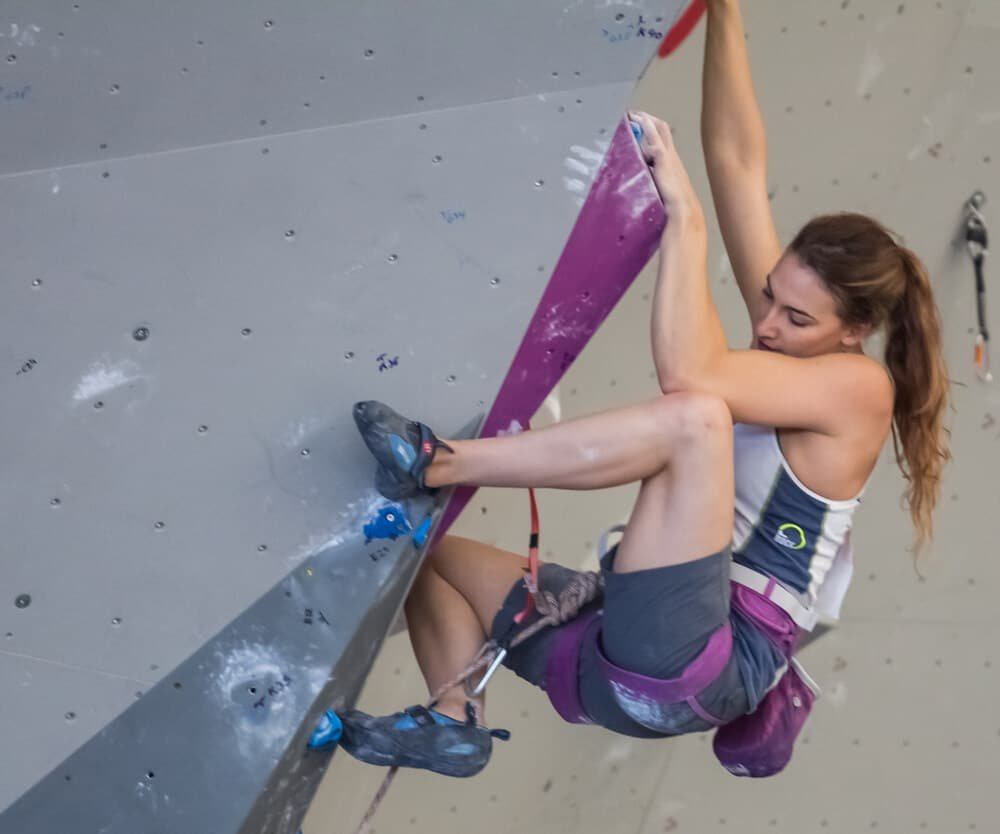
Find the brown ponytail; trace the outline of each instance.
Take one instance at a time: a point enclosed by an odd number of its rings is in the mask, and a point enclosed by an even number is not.
[[[942,469],[951,457],[945,438],[943,418],[949,397],[949,382],[942,354],[940,316],[933,298],[928,275],[921,261],[910,249],[900,246],[898,252],[906,278],[902,298],[889,320],[885,353],[885,362],[895,383],[893,434],[894,449],[898,465],[908,483],[906,497],[917,534],[916,546],[919,551],[933,532],[932,514],[939,496]]]

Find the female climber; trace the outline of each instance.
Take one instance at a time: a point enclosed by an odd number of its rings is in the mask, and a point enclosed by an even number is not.
[[[544,630],[510,651],[503,663],[547,692],[563,717],[648,739],[708,730],[753,713],[789,664],[788,635],[813,625],[817,599],[835,561],[845,550],[855,511],[890,433],[903,476],[918,547],[928,540],[943,467],[949,457],[942,417],[949,397],[937,309],[922,261],[877,220],[849,212],[811,219],[784,249],[779,243],[767,195],[765,130],[754,94],[738,0],[709,0],[701,120],[703,150],[721,234],[752,323],[753,342],[747,350],[729,348],[708,286],[706,219],[665,123],[644,113],[632,114],[644,133],[641,145],[666,211],[652,313],[652,351],[662,394],[650,400],[512,436],[442,442],[431,429],[373,401],[355,405],[355,421],[379,465],[376,485],[393,500],[449,485],[595,490],[639,481],[638,496],[620,542],[602,557],[603,597],[583,608],[588,628],[566,624]],[[431,550],[404,607],[413,648],[431,693],[462,671],[487,639],[506,634],[525,603],[525,557],[474,541],[447,535]],[[486,766],[496,732],[485,726],[483,700],[456,686],[432,704],[381,717],[354,711],[343,716],[343,748],[370,763],[416,767],[466,777]],[[539,586],[556,594],[578,573],[548,562],[540,570]],[[884,365],[864,352],[867,338],[885,329]]]

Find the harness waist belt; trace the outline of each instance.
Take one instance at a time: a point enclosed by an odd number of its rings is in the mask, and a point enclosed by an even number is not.
[[[800,628],[811,632],[818,620],[817,612],[807,607],[794,595],[773,578],[733,561],[730,576],[731,580],[760,594],[785,611]]]

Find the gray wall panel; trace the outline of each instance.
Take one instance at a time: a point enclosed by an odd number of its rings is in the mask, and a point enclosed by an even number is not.
[[[331,496],[355,494],[359,474],[371,468],[348,413],[353,399],[409,396],[429,422],[473,410],[493,398],[568,232],[573,198],[556,184],[577,129],[571,121],[556,122],[552,144],[526,141],[518,126],[541,127],[544,105],[528,100],[439,116],[439,167],[419,148],[399,152],[396,132],[344,127],[283,137],[268,156],[223,146],[120,162],[109,185],[96,178],[94,165],[67,171],[61,202],[77,195],[80,211],[49,217],[46,235],[61,241],[55,250],[13,225],[7,249],[35,253],[35,269],[12,280],[22,303],[5,306],[0,322],[10,354],[38,364],[0,383],[11,425],[25,426],[0,479],[20,484],[9,510],[25,523],[14,525],[11,550],[33,556],[2,566],[9,587],[35,597],[31,608],[0,613],[0,628],[59,609],[89,626],[27,634],[25,649],[66,663],[71,658],[132,678],[176,663],[240,611],[247,594],[279,579],[307,550],[315,534],[332,536],[357,513],[331,510]],[[9,178],[9,207],[30,207],[19,216],[45,216],[45,200],[32,212],[32,176]],[[625,89],[612,86],[590,94],[606,114]],[[378,172],[382,183],[340,187],[365,171]],[[467,219],[450,225],[436,206],[459,206]],[[104,591],[76,597],[97,576]],[[226,582],[197,582],[207,568]],[[382,352],[400,363],[380,371]],[[138,326],[150,331],[144,342],[132,337]],[[41,287],[30,287],[29,275],[43,275]],[[140,194],[158,195],[136,208]],[[84,271],[105,277],[88,282]]]
[[[36,834],[59,832],[137,832],[227,831],[295,833],[331,754],[306,750],[306,742],[323,707],[340,708],[355,698],[420,562],[407,538],[401,538],[374,563],[365,557],[367,549],[356,534],[342,547],[328,548],[304,563],[137,701],[64,761],[41,761],[51,771],[0,815],[0,831]],[[416,516],[433,509],[426,497],[409,504]],[[44,747],[36,746],[34,766]]]
[[[505,4],[444,2],[409,4],[386,1],[319,3],[309,0],[286,3],[206,4],[188,0],[166,4],[111,2],[47,5],[26,1],[5,3],[2,31],[16,36],[2,40],[0,108],[11,117],[0,119],[0,174],[326,126],[373,120],[541,93],[572,90],[611,81],[632,83],[656,40],[634,36],[641,13],[656,33],[668,29],[680,3],[589,4],[542,0],[522,9]]]
[[[349,405],[356,399],[381,398],[448,433],[466,425],[492,403],[568,235],[633,84],[657,45],[655,32],[636,34],[646,7],[543,2],[521,12],[506,5],[351,3],[240,4],[6,3],[0,15],[0,416],[0,590],[0,671],[19,695],[0,712],[0,740],[31,738],[33,749],[18,768],[0,767],[0,812],[31,788],[30,798],[16,806],[19,833],[41,823],[30,809],[62,808],[61,761],[83,763],[89,807],[138,789],[133,780],[148,738],[170,735],[170,752],[156,767],[184,777],[171,794],[200,825],[233,831],[247,814],[266,828],[286,812],[278,806],[295,792],[298,814],[318,777],[272,792],[271,805],[253,806],[259,790],[279,784],[319,708],[329,699],[351,700],[400,603],[416,563],[372,563],[357,550],[360,528],[382,504],[370,486],[373,465],[352,424]],[[246,757],[217,734],[233,730],[206,704],[166,702],[177,673],[208,688],[223,673],[206,662],[226,639],[248,632],[282,635],[287,612],[267,602],[284,579],[321,556],[343,567],[337,592],[351,596],[337,635],[311,663],[326,670],[300,695],[270,757],[233,787],[249,804],[223,813],[182,763],[204,755],[223,771]],[[112,824],[145,829],[128,801]],[[664,31],[682,3],[668,2],[660,10]],[[289,632],[289,652],[308,650]]]
[[[126,679],[77,666],[62,666],[13,653],[0,654],[0,679],[4,684],[3,714],[22,719],[3,721],[3,749],[15,754],[6,759],[0,784],[29,785],[58,765],[67,752],[85,743],[93,734],[93,727],[102,727],[135,702],[138,694],[147,690],[147,681]],[[32,716],[47,720],[44,727],[27,719]],[[86,700],[79,697],[80,691],[88,693]],[[58,738],[59,744],[46,743]],[[8,797],[3,807],[14,797]]]

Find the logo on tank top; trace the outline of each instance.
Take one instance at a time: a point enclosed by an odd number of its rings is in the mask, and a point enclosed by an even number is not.
[[[806,536],[804,531],[800,526],[789,523],[785,523],[778,528],[773,540],[780,545],[787,548],[795,550],[800,550],[806,548]]]

